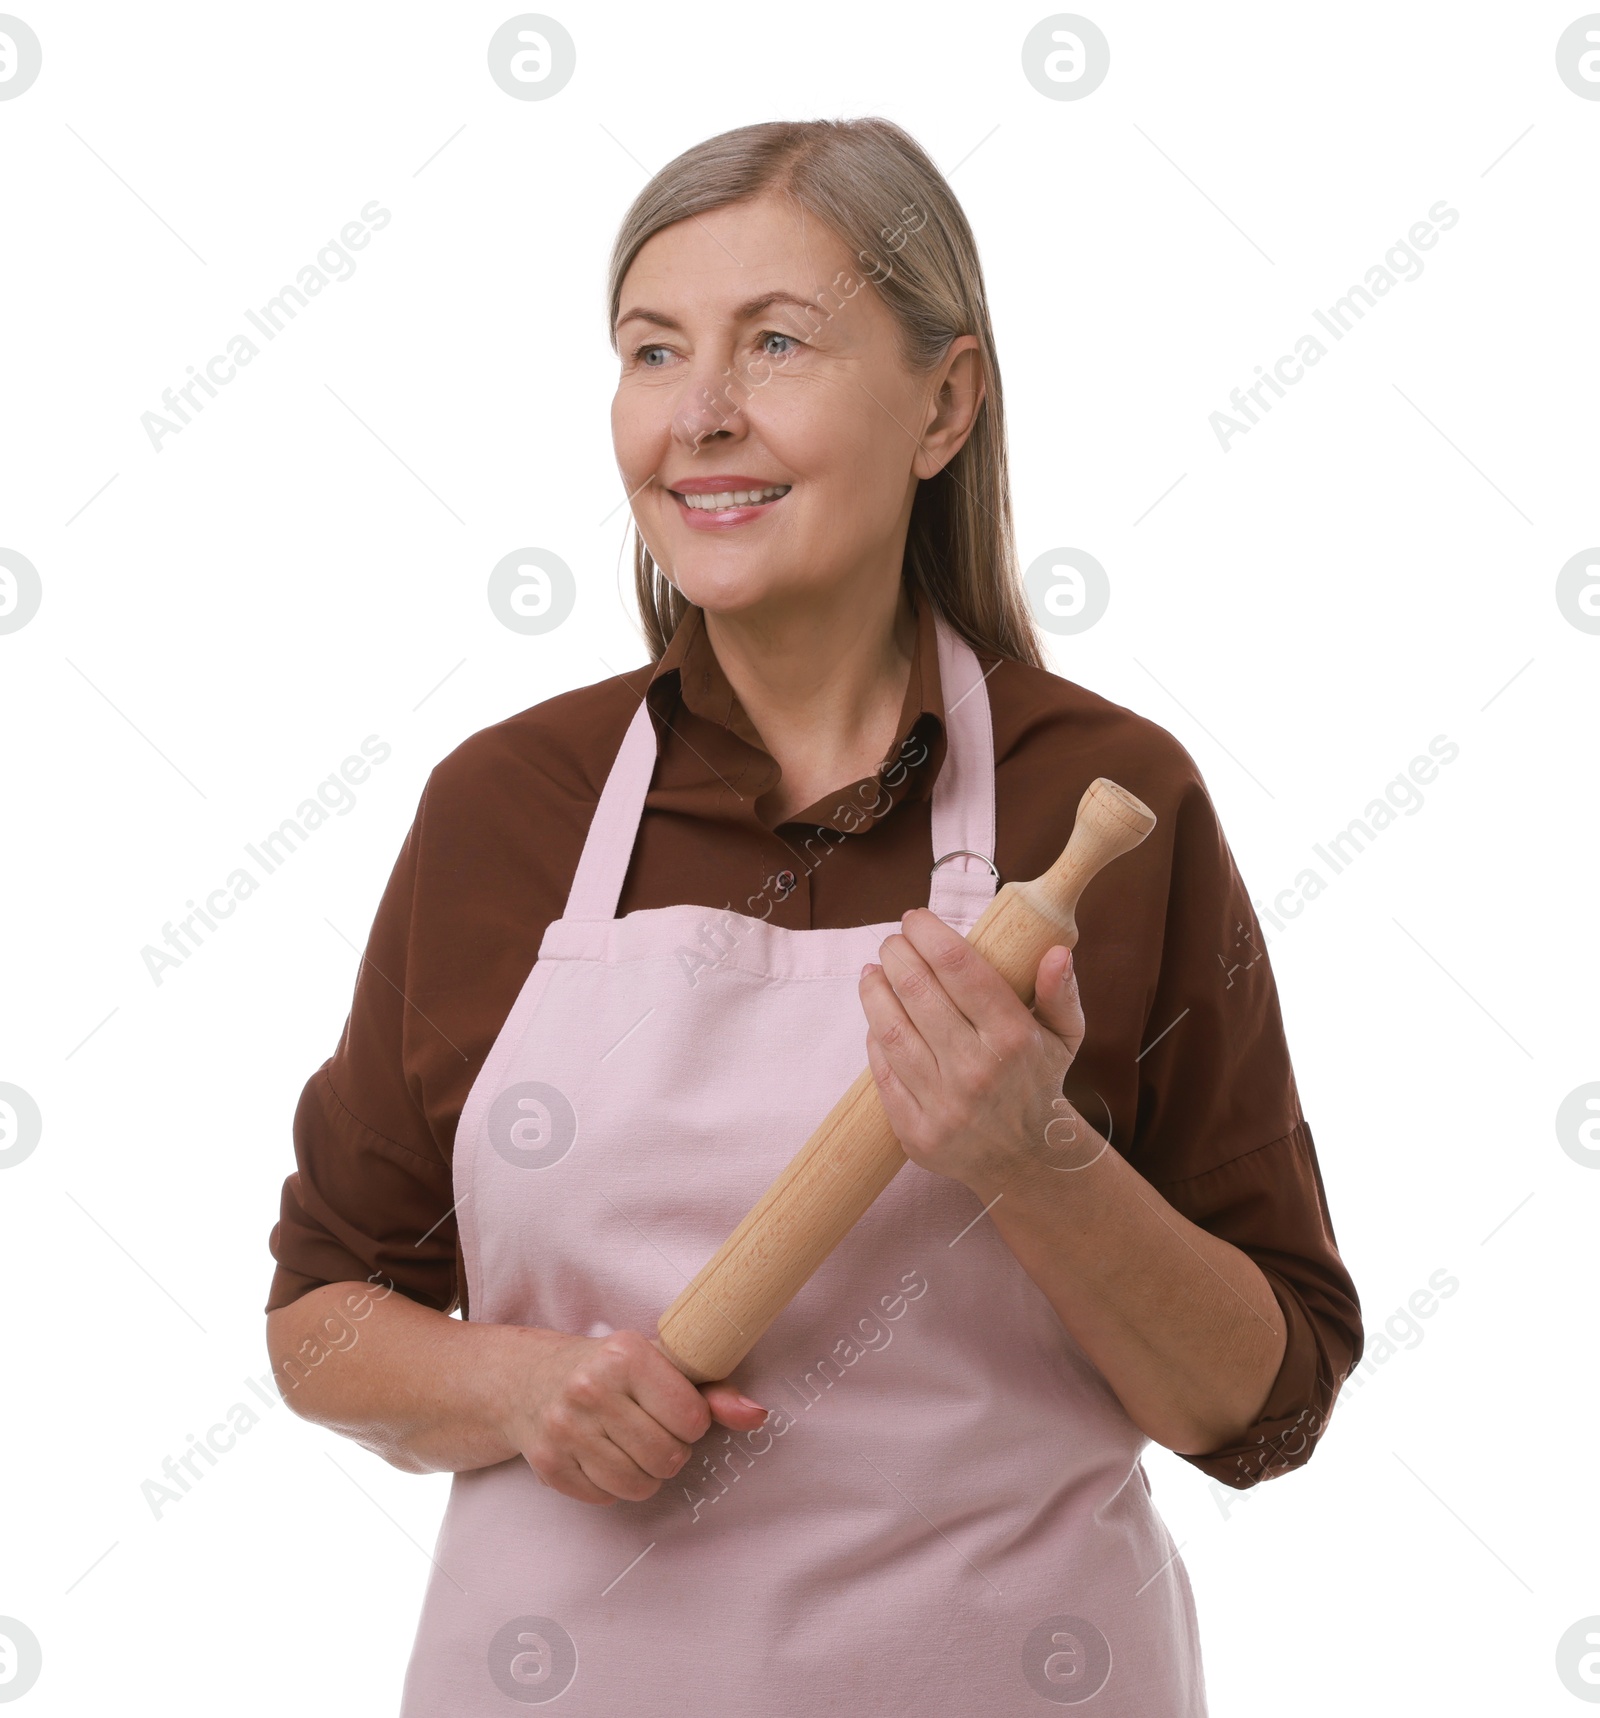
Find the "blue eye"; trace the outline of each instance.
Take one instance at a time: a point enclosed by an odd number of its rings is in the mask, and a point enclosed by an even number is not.
[[[766,357],[781,359],[786,358],[803,344],[797,338],[781,331],[767,329],[757,337],[757,344]],[[650,362],[647,355],[654,352],[668,353],[671,349],[663,344],[649,343],[633,349],[631,356],[635,362],[647,368],[661,368],[665,365]],[[775,353],[768,347],[767,343],[774,340],[788,342],[787,347]]]

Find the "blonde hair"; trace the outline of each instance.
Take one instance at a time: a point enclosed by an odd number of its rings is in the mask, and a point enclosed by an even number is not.
[[[608,336],[614,352],[622,282],[639,251],[655,233],[675,222],[769,192],[788,195],[829,228],[860,261],[900,328],[903,358],[915,373],[937,366],[957,335],[975,334],[986,392],[973,429],[955,457],[936,476],[918,483],[902,566],[905,578],[975,649],[1044,667],[1037,631],[1021,588],[1014,539],[1000,374],[976,244],[965,215],[936,164],[907,132],[887,119],[871,118],[759,123],[724,132],[688,149],[658,171],[631,205],[616,238],[609,264]],[[690,604],[659,569],[634,526],[635,590],[652,659],[658,659]],[[923,218],[910,243],[904,238],[916,213]]]

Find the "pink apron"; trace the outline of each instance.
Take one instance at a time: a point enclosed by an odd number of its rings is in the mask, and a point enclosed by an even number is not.
[[[1190,1582],[1151,1499],[1139,1430],[963,1185],[909,1163],[744,1360],[734,1382],[772,1412],[760,1430],[734,1434],[714,1423],[680,1474],[645,1502],[588,1505],[544,1486],[522,1459],[455,1475],[404,1687],[403,1718],[472,1718],[555,1701],[574,1718],[702,1718],[765,1711],[1000,1718],[1078,1704],[1102,1718],[1206,1718],[1202,1664]],[[657,755],[652,717],[641,703],[606,781],[567,901],[472,1088],[456,1136],[454,1183],[472,1318],[600,1336],[623,1327],[653,1337],[658,1316],[719,1246],[866,1063],[858,973],[898,923],[804,931],[688,904],[614,916]],[[949,746],[932,797],[933,858],[994,852],[993,742],[986,688],[973,652],[941,619],[937,627]],[[988,863],[956,856],[933,869],[930,907],[967,932],[996,887]]]

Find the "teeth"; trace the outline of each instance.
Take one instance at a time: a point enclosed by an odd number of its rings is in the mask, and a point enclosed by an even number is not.
[[[681,497],[688,506],[697,510],[722,510],[738,505],[748,505],[773,499],[787,493],[789,485],[776,485],[757,490],[730,491],[717,494],[688,494]]]

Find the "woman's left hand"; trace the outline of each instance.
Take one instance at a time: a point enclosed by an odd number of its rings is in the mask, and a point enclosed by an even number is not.
[[[983,955],[928,908],[917,908],[902,916],[901,931],[884,939],[878,963],[864,967],[858,991],[869,1023],[866,1055],[888,1118],[909,1159],[933,1172],[959,1179],[981,1195],[1011,1178],[1025,1152],[1051,1161],[1069,1141],[1074,1113],[1062,1095],[1062,1082],[1084,1038],[1085,1022],[1069,949],[1057,944],[1038,963],[1036,1008],[1031,1012]]]

